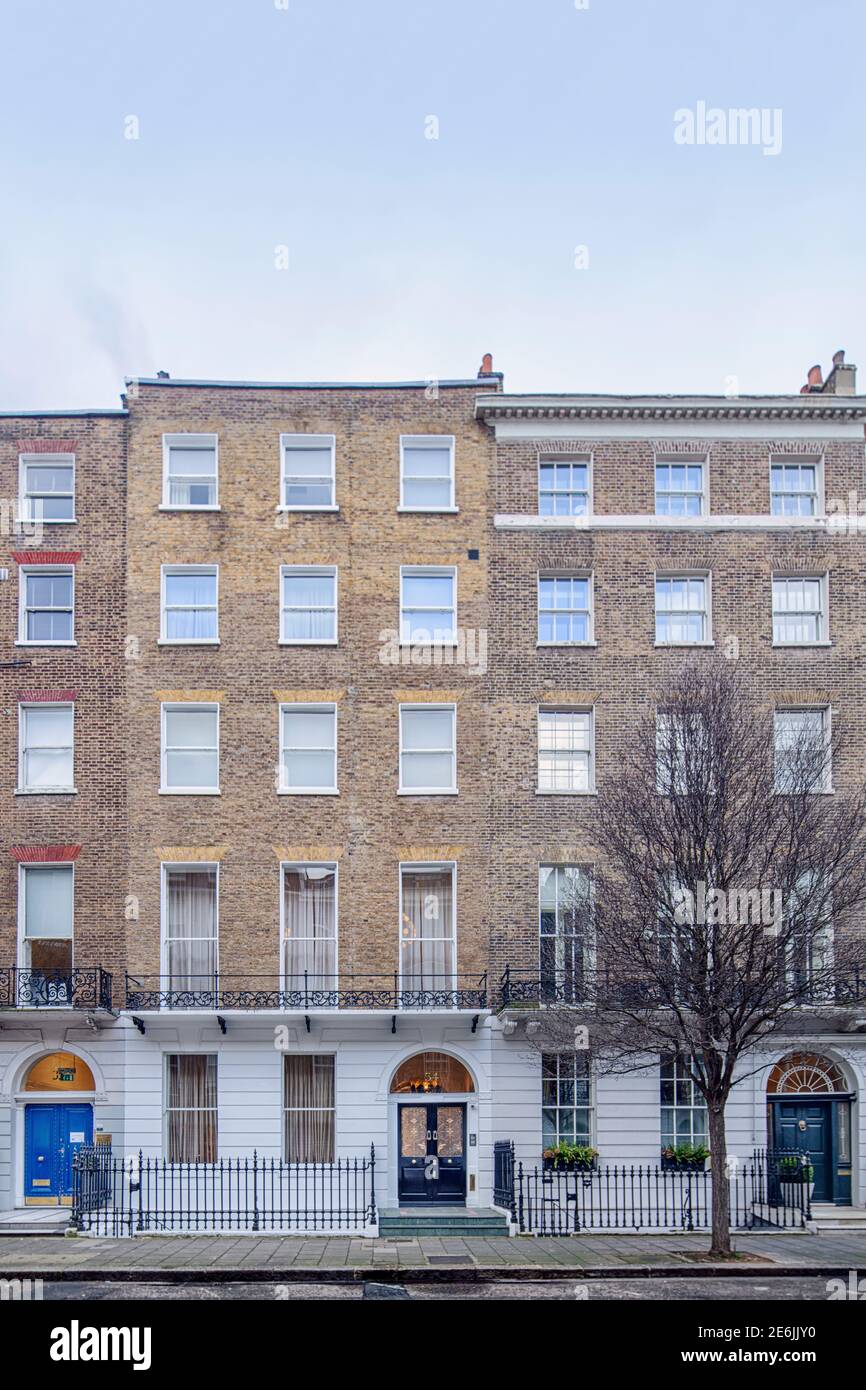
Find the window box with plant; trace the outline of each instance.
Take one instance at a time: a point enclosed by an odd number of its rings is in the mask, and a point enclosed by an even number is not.
[[[559,1170],[564,1171],[593,1171],[597,1166],[598,1150],[590,1146],[562,1142],[543,1150],[543,1167],[545,1171]]]
[[[709,1151],[704,1145],[681,1144],[662,1148],[661,1155],[661,1165],[664,1170],[673,1170],[697,1172],[705,1171]]]

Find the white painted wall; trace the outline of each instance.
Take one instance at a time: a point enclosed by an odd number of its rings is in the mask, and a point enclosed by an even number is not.
[[[173,1051],[214,1051],[218,1057],[219,1151],[223,1157],[280,1157],[282,1124],[282,1053],[275,1044],[275,1021],[251,1015],[227,1016],[228,1032],[224,1036],[213,1018],[168,1013],[147,1021],[144,1037],[126,1017],[96,1034],[86,1027],[26,1027],[20,1016],[0,1033],[0,1210],[21,1202],[23,1171],[23,1101],[15,1096],[28,1062],[42,1053],[63,1048],[79,1053],[92,1067],[98,1084],[93,1123],[112,1135],[115,1154],[163,1154],[164,1056]],[[395,1067],[417,1050],[443,1050],[461,1058],[475,1078],[476,1091],[467,1098],[467,1152],[470,1205],[488,1206],[492,1200],[494,1140],[514,1139],[517,1159],[530,1167],[541,1160],[541,1058],[519,1031],[507,1037],[498,1018],[481,1019],[474,1035],[468,1016],[397,1015],[396,1033],[391,1033],[391,1014],[314,1018],[309,1035],[302,1019],[287,1020],[287,1046],[305,1052],[336,1053],[337,1157],[365,1157],[374,1142],[377,1161],[377,1200],[380,1208],[396,1205],[396,1099],[388,1092]],[[658,1071],[654,1068],[624,1076],[596,1076],[594,1083],[594,1139],[603,1163],[656,1163],[660,1146]],[[744,1158],[766,1143],[766,1081],[769,1068],[787,1050],[821,1051],[841,1064],[852,1089],[861,1094],[866,1082],[866,1037],[848,1035],[837,1039],[795,1039],[758,1057],[734,1092],[728,1110],[729,1151]],[[854,1201],[862,1205],[866,1199],[866,1107],[856,1102],[853,1111]]]

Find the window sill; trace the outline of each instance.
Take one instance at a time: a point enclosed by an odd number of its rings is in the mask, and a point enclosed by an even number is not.
[[[706,640],[708,641],[690,642],[674,642],[654,641],[654,648],[663,649],[715,648],[715,640]]]
[[[339,795],[339,790],[335,788],[331,789],[311,788],[307,789],[301,788],[277,788],[277,795],[282,796],[329,796],[333,797]]]
[[[31,648],[70,648],[78,646],[78,642],[74,640],[70,641],[31,641],[19,640],[14,643],[14,647]]]
[[[164,639],[160,638],[157,642],[157,646],[164,647],[216,646],[220,646],[220,638],[210,639]]]
[[[285,639],[281,638],[277,641],[279,646],[300,646],[307,647],[330,646],[335,646],[339,645],[339,639]]]
[[[447,789],[404,789],[400,788],[397,793],[398,796],[411,797],[428,797],[451,796],[457,796],[459,793],[457,788]]]
[[[158,795],[164,796],[220,796],[222,792],[218,789],[213,789],[196,788],[190,789],[171,789],[160,787]]]
[[[79,790],[75,787],[70,787],[42,788],[34,789],[18,787],[14,790],[14,796],[38,796],[45,795],[49,796],[68,795],[77,795]]]
[[[169,504],[161,503],[158,508],[159,511],[166,512],[218,512],[222,510],[221,504],[193,505]]]
[[[441,641],[405,639],[400,639],[398,643],[398,647],[427,649],[430,648],[456,648],[460,645],[457,640],[449,641]]]
[[[554,648],[594,648],[598,646],[598,642],[594,639],[585,641],[573,642],[536,641],[536,649]]]
[[[771,642],[772,649],[796,649],[827,648],[831,647],[834,643],[830,640],[823,640],[815,642]]]
[[[275,510],[279,513],[336,513],[340,511],[339,504],[329,504],[318,506],[296,506],[278,505]]]
[[[458,514],[460,509],[456,505],[437,507],[415,507],[402,505],[397,506],[396,510],[398,514],[426,514],[433,515],[440,514],[451,515]]]
[[[26,518],[22,517],[20,523],[22,527],[29,526],[40,526],[44,529],[45,526],[66,525],[70,525],[77,524],[78,520],[76,517],[68,518],[38,519],[34,518]]]
[[[836,788],[831,787],[815,789],[808,793],[800,793],[792,791],[787,791],[783,789],[775,788],[773,794],[776,796],[797,796],[805,794],[812,796],[829,796],[834,794]]]
[[[584,790],[564,790],[536,788],[536,795],[542,796],[592,797],[598,794],[595,788]]]

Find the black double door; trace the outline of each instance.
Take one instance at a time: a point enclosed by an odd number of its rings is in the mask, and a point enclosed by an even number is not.
[[[401,1204],[464,1204],[466,1192],[466,1161],[465,1104],[408,1103],[399,1105],[398,1124],[399,1156],[398,1199]]]

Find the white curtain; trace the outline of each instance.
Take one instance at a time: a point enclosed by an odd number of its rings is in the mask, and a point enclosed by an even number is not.
[[[166,623],[166,636],[170,639],[193,639],[212,638],[217,635],[216,604],[216,576],[211,573],[166,574],[165,583]]]
[[[168,1158],[170,1162],[215,1162],[217,1155],[217,1060],[215,1055],[169,1055],[167,1104],[168,1134]]]
[[[426,870],[404,871],[402,881],[401,974],[403,989],[451,989],[454,963],[452,875],[450,871]]]
[[[169,988],[173,990],[205,990],[213,988],[216,971],[217,929],[216,920],[216,875],[214,870],[181,870],[167,872],[167,919],[166,928],[168,955]]]
[[[325,1163],[334,1161],[334,1057],[330,1055],[300,1055],[285,1057],[285,1121],[284,1146],[286,1159],[291,1162]]]
[[[286,989],[327,989],[334,987],[336,972],[336,918],[335,869],[331,866],[310,865],[284,869],[284,973]]]
[[[285,640],[317,640],[332,639],[335,635],[335,579],[333,574],[320,574],[310,573],[298,574],[288,573],[283,576],[284,634]]]

